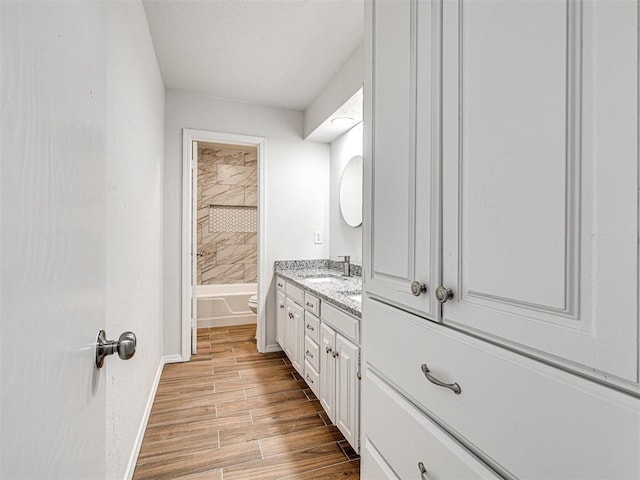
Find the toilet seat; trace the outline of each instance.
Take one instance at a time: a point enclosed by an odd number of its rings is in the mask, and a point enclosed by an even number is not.
[[[257,313],[257,295],[252,295],[249,300],[248,305],[251,311],[252,311],[255,313]]]

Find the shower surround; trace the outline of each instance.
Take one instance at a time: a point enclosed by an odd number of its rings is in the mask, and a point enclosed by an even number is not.
[[[257,276],[257,149],[253,147],[206,143],[198,143],[198,222],[197,226],[198,252],[202,254],[198,257],[197,268],[198,285],[242,283],[255,283]]]

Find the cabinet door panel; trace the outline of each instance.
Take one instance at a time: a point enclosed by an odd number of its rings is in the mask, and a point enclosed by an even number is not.
[[[335,331],[322,322],[320,328],[320,393],[319,398],[321,405],[331,420],[335,423],[335,366],[336,362],[332,355],[335,348],[335,343],[336,335]]]
[[[277,322],[276,329],[276,340],[281,347],[285,350],[285,330],[286,308],[286,299],[285,295],[281,292],[277,292],[277,309],[276,318]]]
[[[454,291],[454,299],[443,305],[443,321],[562,362],[581,365],[637,383],[638,377],[638,244],[638,79],[637,2],[626,0],[614,2],[563,2],[532,0],[512,2],[463,1],[443,3],[443,284]]]
[[[303,373],[304,357],[303,353],[304,343],[303,318],[304,314],[303,308],[295,303],[292,299],[287,298],[287,316],[285,320],[286,326],[286,346],[285,350],[295,369],[302,375]]]
[[[359,347],[338,334],[336,337],[336,351],[338,354],[337,359],[335,386],[336,390],[335,397],[335,403],[336,425],[355,450],[359,450],[358,444],[359,424],[359,390],[360,382],[357,377],[359,369]]]
[[[367,26],[365,92],[365,211],[364,236],[372,241],[364,243],[364,276],[365,288],[368,293],[411,309],[422,315],[430,316],[435,309],[429,295],[412,296],[410,285],[414,280],[431,286],[431,254],[435,251],[437,240],[431,238],[432,233],[431,168],[431,117],[433,110],[431,103],[431,62],[427,54],[431,44],[431,8],[429,4],[410,0],[376,0],[366,3]]]

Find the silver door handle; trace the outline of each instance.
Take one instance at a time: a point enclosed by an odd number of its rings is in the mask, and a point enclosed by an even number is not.
[[[107,340],[105,331],[101,330],[97,336],[96,355],[95,359],[97,368],[102,368],[106,357],[117,352],[119,357],[123,360],[128,360],[133,357],[136,351],[137,341],[135,334],[129,331],[121,334],[118,340]]]
[[[421,480],[430,480],[427,474],[427,471],[423,463],[424,462],[418,462],[418,468],[420,472],[421,476]]]
[[[422,364],[421,369],[428,381],[436,385],[447,388],[451,390],[456,394],[461,394],[461,388],[458,383],[447,384],[441,381],[429,373],[430,371],[426,364]]]

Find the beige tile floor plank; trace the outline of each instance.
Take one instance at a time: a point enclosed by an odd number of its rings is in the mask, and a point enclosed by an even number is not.
[[[346,461],[342,452],[335,444],[328,444],[322,446],[283,454],[265,459],[248,462],[223,468],[223,480],[273,480],[290,475],[299,473]]]
[[[358,480],[360,477],[360,460],[353,460],[333,465],[285,477],[281,480]]]
[[[285,477],[298,480],[321,479],[357,479],[359,475],[358,457],[326,415],[315,396],[282,352],[261,354],[256,351],[255,325],[198,329],[199,349],[190,362],[166,365],[162,375],[138,459],[134,479],[228,480],[241,479],[276,479]]]
[[[247,441],[263,439],[278,435],[311,429],[322,426],[326,426],[319,415],[309,415],[309,416],[280,421],[276,424],[262,423],[252,425],[239,428],[228,428],[221,430],[219,440],[221,446],[230,445]]]

